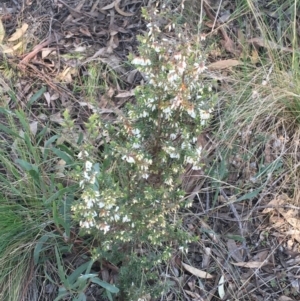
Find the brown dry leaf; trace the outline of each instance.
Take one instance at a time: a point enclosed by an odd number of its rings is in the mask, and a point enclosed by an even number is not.
[[[237,60],[233,59],[226,59],[228,60],[223,60],[212,63],[211,64],[207,66],[208,70],[219,70],[228,68],[236,66],[241,64],[241,62]]]
[[[290,235],[291,237],[299,242],[300,242],[300,231],[298,230],[289,230],[285,232],[286,235]]]
[[[280,206],[281,206],[286,202],[280,197],[276,197],[276,198],[270,201],[267,205],[268,207],[272,207],[270,208],[266,208],[261,212],[265,214],[273,211]]]
[[[241,267],[250,268],[260,268],[265,265],[267,264],[267,262],[251,261],[247,262],[236,262],[238,263],[231,262],[233,265]]]
[[[193,267],[182,262],[181,264],[185,269],[187,271],[196,276],[200,278],[209,279],[214,277],[210,274],[206,272]]]
[[[30,130],[30,132],[31,132],[33,136],[35,136],[37,132],[38,122],[36,121],[32,121],[34,122],[31,122],[29,126]]]
[[[278,299],[278,301],[295,301],[291,298],[286,296],[280,296]]]
[[[15,41],[19,39],[24,35],[28,28],[28,24],[27,23],[23,23],[21,28],[17,29],[15,33],[7,40],[10,42],[11,42]]]
[[[119,4],[121,1],[122,0],[116,0],[115,3],[115,10],[121,15],[129,17],[134,15],[134,13],[130,13],[124,12],[124,11],[120,9]]]
[[[133,84],[134,81],[137,73],[138,73],[138,70],[136,69],[134,70],[133,70],[129,72],[128,72],[126,80],[128,83]]]
[[[48,107],[50,107],[51,103],[51,97],[49,92],[46,92],[43,94],[46,100]]]
[[[43,48],[41,55],[42,53],[42,57],[43,59],[47,57],[53,50],[54,49],[49,48],[45,48],[44,50]]]
[[[201,298],[199,294],[192,292],[188,290],[184,290],[186,294],[193,298],[193,300],[198,301],[196,300],[201,300]]]
[[[237,50],[235,45],[233,41],[232,41],[227,35],[223,37],[227,39],[221,41],[222,46],[229,52],[235,55],[239,55],[240,53],[241,52]]]
[[[207,247],[205,248],[204,248],[202,264],[202,268],[207,268],[209,265],[212,251],[211,248]]]
[[[1,45],[2,49],[3,49],[2,52],[6,54],[13,53],[19,49],[19,50],[23,50],[25,47],[24,43],[22,42],[24,41],[20,41],[19,43],[11,47],[5,45]]]
[[[291,48],[285,47],[283,47],[271,41],[267,40],[263,38],[253,38],[246,41],[249,43],[251,43],[260,47],[262,47],[266,48],[271,47],[272,49],[276,49],[281,50],[287,52],[291,52],[295,51]]]
[[[60,159],[57,163],[55,167],[55,168],[57,172],[56,171],[56,176],[60,177],[61,178],[65,177],[64,171],[65,171],[66,162],[64,160]]]
[[[258,63],[259,59],[259,55],[257,50],[255,49],[257,48],[253,48],[253,50],[251,52],[250,59],[252,64],[254,64],[254,65]]]
[[[262,262],[268,257],[269,253],[269,251],[267,250],[263,250],[265,251],[261,251],[256,254],[252,259],[254,261]]]
[[[132,90],[122,92],[118,93],[115,97],[117,98],[121,98],[130,97],[135,95],[133,88]]]
[[[100,10],[109,10],[115,7],[115,1],[112,2],[112,3],[101,8]]]
[[[5,36],[5,31],[1,18],[0,19],[0,43],[1,45]]]
[[[232,239],[228,239],[227,244],[226,242],[228,250],[228,251],[234,260],[235,260],[239,262],[241,262],[243,260],[240,250],[239,251],[237,244],[236,246],[236,242]]]
[[[88,28],[89,27],[84,26],[80,26],[79,31],[86,36],[92,37],[92,36]]]

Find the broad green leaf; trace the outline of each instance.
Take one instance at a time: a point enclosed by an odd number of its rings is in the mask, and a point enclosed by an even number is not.
[[[49,235],[45,234],[47,235],[43,235],[38,241],[35,247],[33,255],[34,263],[36,265],[38,264],[39,260],[40,254],[43,248],[43,246],[48,239],[49,239]]]
[[[60,150],[65,152],[72,157],[74,157],[74,153],[71,149],[70,151],[70,148],[65,145],[61,144],[57,145],[57,148],[61,149]]]
[[[74,284],[76,280],[80,277],[80,275],[84,273],[85,270],[86,272],[87,267],[88,267],[90,263],[89,261],[85,263],[80,266],[73,272],[72,273],[68,278],[70,284]],[[91,261],[93,262],[92,259]]]
[[[51,148],[52,152],[56,154],[57,156],[65,161],[67,165],[71,165],[73,163],[73,159],[68,155],[64,152],[56,148],[52,148],[52,150]]]
[[[91,283],[92,282],[99,285],[100,286],[104,288],[110,292],[113,293],[118,293],[119,291],[120,290],[116,287],[106,282],[101,280],[97,277],[95,277],[91,279]]]

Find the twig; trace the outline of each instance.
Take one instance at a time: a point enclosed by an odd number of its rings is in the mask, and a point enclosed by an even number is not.
[[[228,201],[229,206],[235,217],[238,223],[240,231],[241,236],[244,238],[244,234],[243,227],[240,217],[236,209],[233,204],[229,199],[227,195],[225,193],[223,189],[220,189],[220,192],[224,198]],[[246,243],[245,239],[243,239],[242,246],[243,244],[243,248],[247,253],[248,256],[249,254],[249,252]]]

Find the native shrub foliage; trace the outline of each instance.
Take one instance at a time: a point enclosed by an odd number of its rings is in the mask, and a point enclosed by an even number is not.
[[[89,118],[87,125],[90,142],[100,138],[102,146],[101,154],[97,156],[91,144],[86,144],[78,156],[83,166],[81,173],[77,175],[82,192],[80,200],[73,206],[74,215],[84,230],[90,233],[97,233],[101,238],[102,250],[110,250],[118,245],[130,242],[150,243],[152,245],[160,245],[173,239],[187,241],[188,237],[179,231],[175,220],[170,218],[170,214],[182,206],[190,205],[184,199],[185,192],[181,189],[181,178],[187,165],[196,170],[201,169],[201,148],[197,144],[197,137],[209,119],[214,103],[211,87],[204,83],[205,57],[200,40],[183,34],[184,26],[155,11],[148,13],[144,10],[144,17],[147,22],[148,34],[140,37],[139,56],[130,56],[131,62],[140,72],[144,78],[144,83],[135,89],[135,101],[128,105],[122,113],[118,113],[117,121],[105,123],[97,113]],[[169,22],[167,26],[159,27],[156,22],[158,13]]]

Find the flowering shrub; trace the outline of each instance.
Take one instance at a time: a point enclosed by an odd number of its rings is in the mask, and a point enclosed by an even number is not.
[[[160,245],[173,239],[180,241],[188,241],[189,237],[178,230],[178,226],[174,220],[168,218],[168,214],[175,211],[181,206],[189,205],[184,199],[185,194],[180,185],[180,180],[188,163],[194,169],[201,169],[201,148],[197,144],[197,138],[209,118],[214,104],[210,86],[204,84],[202,73],[205,71],[205,58],[198,43],[193,40],[187,41],[181,38],[182,27],[171,22],[164,28],[159,28],[156,24],[157,11],[148,14],[144,9],[143,14],[148,23],[148,35],[139,37],[139,56],[130,58],[132,63],[141,72],[146,82],[135,90],[135,103],[129,104],[123,114],[119,114],[117,123],[104,123],[98,115],[92,115],[87,125],[90,136],[100,135],[103,146],[100,160],[93,156],[93,150],[89,147],[79,153],[78,157],[83,163],[83,169],[80,176],[81,198],[73,207],[74,214],[85,231],[97,233],[101,238],[102,250],[109,250],[126,242],[150,243],[152,245]]]

